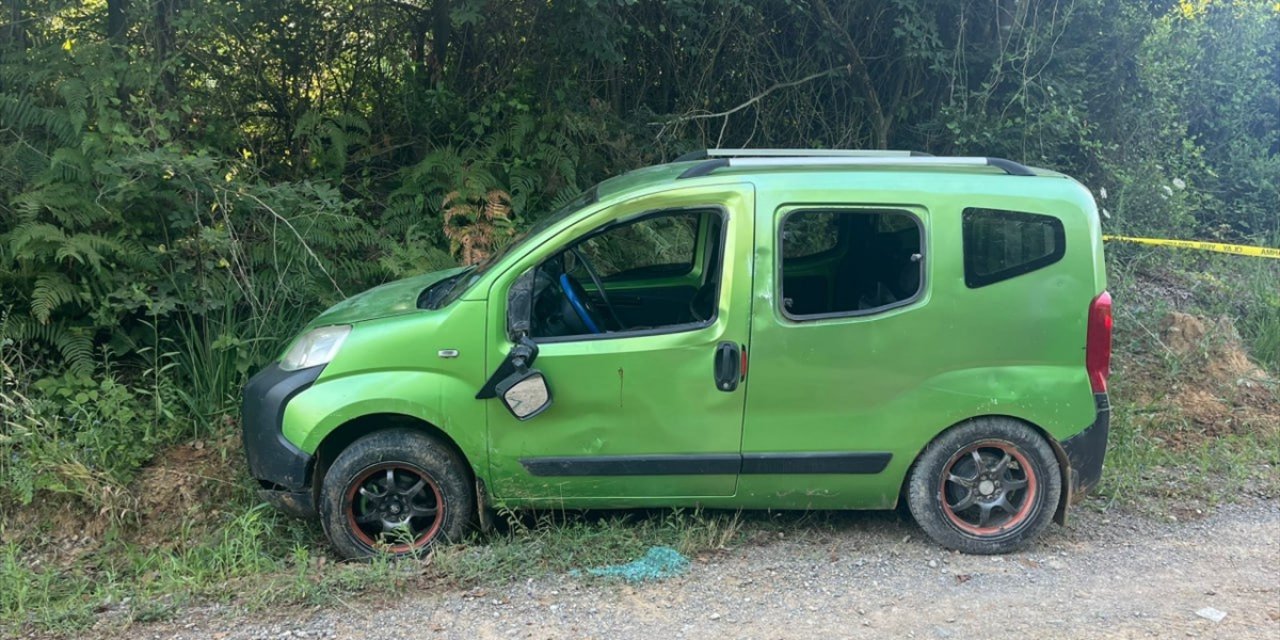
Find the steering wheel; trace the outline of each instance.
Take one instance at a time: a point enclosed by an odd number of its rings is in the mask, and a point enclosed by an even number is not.
[[[590,262],[576,245],[571,251],[577,259],[584,267],[592,281],[611,320],[619,330],[625,329],[608,297],[607,293],[601,279]],[[585,291],[581,297],[586,300]],[[578,287],[581,292],[582,288],[579,283]]]
[[[559,277],[559,284],[564,295],[587,330],[594,334],[603,333],[603,324],[602,319],[596,311],[585,290],[579,281],[568,273],[562,273]]]

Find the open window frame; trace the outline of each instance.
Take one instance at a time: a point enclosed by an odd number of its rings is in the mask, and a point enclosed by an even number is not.
[[[688,322],[629,330],[556,336],[528,336],[536,344],[550,344],[580,342],[663,335],[695,331],[714,325],[719,320],[720,306],[724,292],[724,272],[727,262],[725,253],[732,214],[726,206],[716,203],[653,209],[607,222],[564,242],[554,254],[532,266],[514,282],[524,280],[528,273],[541,268],[555,255],[562,255],[581,243],[615,229],[659,217],[684,213],[707,214],[698,222],[693,267],[701,272],[701,279],[704,283],[713,255],[718,256],[720,272],[715,285],[714,302],[710,317],[702,321]],[[711,227],[710,215],[720,216],[718,244],[720,250],[711,252],[705,236]],[[625,279],[614,284],[627,284]],[[605,284],[609,284],[608,278],[602,278]],[[508,318],[508,333],[512,329]],[[532,303],[529,312],[534,313]]]
[[[914,304],[923,298],[928,287],[928,236],[924,218],[916,212],[901,206],[847,206],[801,205],[786,207],[780,215],[776,215],[774,266],[775,309],[784,320],[799,324],[823,320],[871,317]],[[797,314],[787,309],[784,282],[784,233],[788,219],[793,215],[806,213],[834,213],[838,215],[866,215],[889,214],[906,216],[914,223],[918,236],[918,258],[915,262],[919,270],[919,281],[915,292],[910,296],[887,304],[866,309],[843,310],[809,314]],[[849,231],[841,225],[838,231],[840,235],[836,247],[816,254],[801,256],[799,260],[809,260],[815,257],[844,252],[849,249],[844,243],[852,242]]]

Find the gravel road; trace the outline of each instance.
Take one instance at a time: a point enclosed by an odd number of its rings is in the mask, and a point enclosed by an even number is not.
[[[1144,638],[1149,637],[1280,638],[1280,502],[1264,501],[1227,508],[1195,522],[1156,522],[1139,516],[1098,514],[1079,509],[1070,529],[1053,526],[1032,550],[1000,557],[965,556],[939,550],[914,527],[887,513],[856,516],[834,529],[796,527],[796,532],[694,561],[688,574],[661,582],[634,586],[557,576],[513,584],[500,589],[408,594],[398,601],[298,611],[272,617],[237,619],[200,615],[136,631],[135,638],[330,638],[360,640],[392,638],[763,638]],[[1217,623],[1196,614],[1208,607],[1227,614]]]

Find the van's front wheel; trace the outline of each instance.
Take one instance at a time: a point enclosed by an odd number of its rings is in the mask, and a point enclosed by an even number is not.
[[[910,477],[907,500],[912,515],[929,536],[943,546],[974,554],[994,554],[1012,552],[1033,540],[1051,521],[1061,493],[1061,478],[1058,462],[1049,446],[1038,433],[1026,425],[1010,418],[988,417],[971,421],[949,430],[928,446],[917,462]]]
[[[404,429],[377,432],[359,439],[338,455],[324,477],[319,508],[322,525],[336,551],[345,558],[364,558],[379,552],[404,555],[421,551],[441,540],[459,539],[472,517],[475,503],[463,463],[453,451],[425,434]]]

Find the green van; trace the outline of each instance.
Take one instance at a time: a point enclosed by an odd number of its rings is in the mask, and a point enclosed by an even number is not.
[[[1098,214],[1089,191],[1067,176],[996,158],[937,157],[909,152],[709,150],[606,180],[539,222],[486,263],[391,282],[343,301],[322,314],[244,389],[243,429],[250,470],[269,502],[293,514],[319,518],[338,554],[406,553],[461,535],[495,508],[625,508],[695,506],[737,509],[893,509],[903,500],[918,523],[938,544],[970,553],[1006,553],[1027,543],[1100,480],[1107,437],[1111,316]]]

